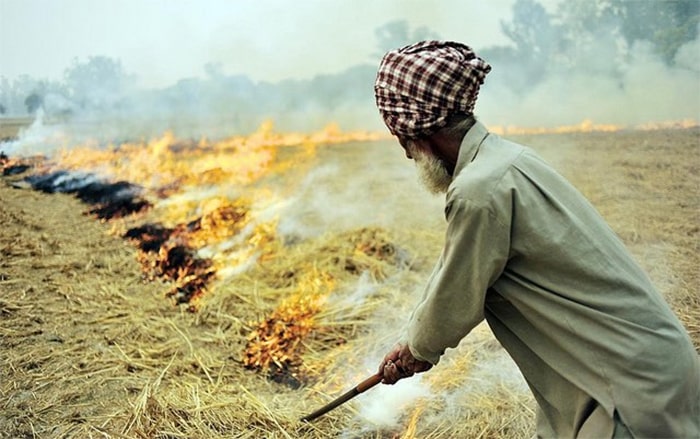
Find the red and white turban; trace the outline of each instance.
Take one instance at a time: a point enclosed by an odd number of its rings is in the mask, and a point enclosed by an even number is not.
[[[432,133],[445,125],[449,115],[456,112],[472,114],[480,87],[486,75],[491,69],[490,65],[476,55],[471,48],[461,43],[448,41],[424,41],[388,52],[381,61],[375,83],[375,95],[377,107],[387,126],[392,134],[411,138]]]

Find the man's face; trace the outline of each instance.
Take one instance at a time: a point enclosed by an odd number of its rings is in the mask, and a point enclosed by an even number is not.
[[[414,142],[410,140],[404,143],[407,155],[414,159],[418,172],[420,181],[428,191],[434,194],[445,193],[450,185],[452,178],[444,164],[436,156],[429,152],[418,148]]]

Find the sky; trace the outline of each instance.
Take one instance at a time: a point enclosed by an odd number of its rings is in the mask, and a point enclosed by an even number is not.
[[[424,26],[444,38],[463,42],[476,49],[509,43],[500,30],[500,20],[510,20],[513,0],[256,0],[0,0],[0,76],[12,80],[24,74],[37,78],[59,80],[74,60],[85,61],[91,56],[104,56],[119,59],[127,73],[136,75],[139,85],[154,88],[169,86],[184,78],[203,77],[207,63],[219,64],[224,74],[244,74],[257,81],[278,81],[284,79],[307,79],[319,74],[336,73],[356,64],[377,62],[375,29],[390,21],[406,20],[412,28]],[[559,0],[539,0],[549,10],[554,10]]]

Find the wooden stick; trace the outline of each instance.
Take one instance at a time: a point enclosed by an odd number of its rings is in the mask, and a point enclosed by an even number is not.
[[[343,404],[358,395],[373,387],[381,382],[384,376],[379,375],[372,375],[353,388],[331,402],[310,414],[301,418],[301,421],[309,422],[330,411]]]

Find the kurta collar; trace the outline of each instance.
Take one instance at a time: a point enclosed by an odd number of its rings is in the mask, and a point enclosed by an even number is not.
[[[464,137],[462,141],[458,155],[458,158],[453,175],[454,176],[458,175],[475,157],[482,142],[489,134],[488,129],[483,124],[478,121],[477,120]]]

